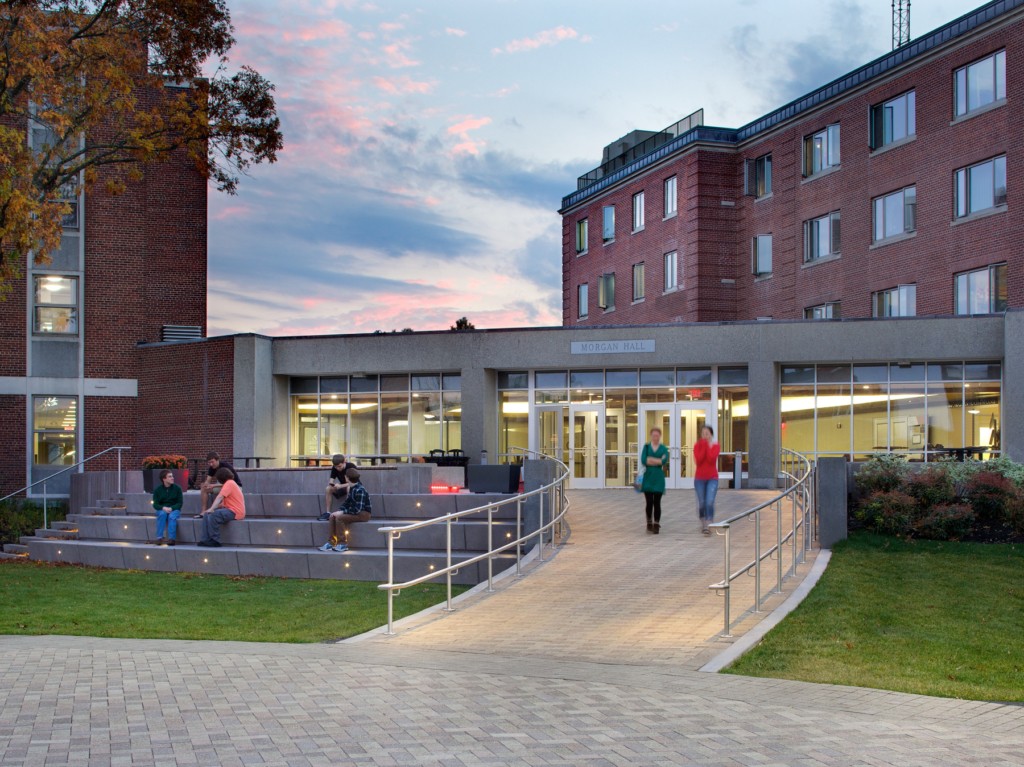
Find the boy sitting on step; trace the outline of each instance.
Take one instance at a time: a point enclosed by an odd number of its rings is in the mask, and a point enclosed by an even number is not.
[[[371,504],[369,495],[365,488],[360,481],[360,474],[356,468],[348,468],[345,473],[346,481],[350,483],[347,495],[340,509],[331,513],[329,519],[330,539],[320,547],[320,551],[331,551],[342,552],[347,550],[348,526],[354,523],[369,521],[371,514]]]

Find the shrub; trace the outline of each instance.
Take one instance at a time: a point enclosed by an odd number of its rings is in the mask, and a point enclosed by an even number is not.
[[[164,468],[173,469],[182,469],[187,467],[187,459],[185,456],[176,454],[167,454],[163,455],[155,455],[145,456],[142,460],[142,469],[160,469]]]
[[[914,526],[914,531],[919,537],[936,540],[957,540],[969,534],[973,529],[975,521],[975,514],[971,506],[965,503],[944,503],[934,507],[923,516]]]
[[[21,536],[32,536],[36,530],[43,527],[43,510],[41,505],[32,501],[12,500],[0,502],[0,544],[9,543],[18,543]],[[66,519],[66,504],[51,501],[48,505],[48,523]]]
[[[948,472],[944,466],[934,466],[910,475],[904,480],[903,489],[917,501],[921,513],[928,513],[933,507],[955,503],[957,499],[956,490]]]
[[[863,505],[858,513],[865,526],[878,533],[902,536],[909,535],[912,531],[918,509],[916,500],[908,494],[897,490],[879,491],[872,494]]]
[[[860,469],[855,476],[855,481],[858,489],[864,495],[869,496],[877,492],[890,492],[899,489],[909,470],[906,460],[902,456],[892,453],[880,453],[872,456]]]
[[[1024,487],[1024,465],[1016,462],[1005,456],[1000,456],[981,463],[983,470],[1001,475],[1009,480],[1019,487]]]
[[[966,497],[973,509],[979,524],[988,525],[998,525],[1009,521],[1009,506],[1019,495],[1018,487],[1009,479],[992,471],[981,471],[965,483]]]

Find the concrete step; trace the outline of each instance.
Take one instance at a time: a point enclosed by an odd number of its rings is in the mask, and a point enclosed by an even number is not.
[[[27,546],[31,541],[37,540],[35,536],[20,536],[18,545],[23,545]]]
[[[3,553],[24,556],[28,556],[29,552],[29,546],[24,544],[15,544],[9,543],[3,545]]]
[[[74,532],[77,532],[77,524],[72,521],[59,521],[51,523],[51,529],[58,530],[62,530]]]
[[[78,538],[78,534],[77,530],[73,531],[49,529],[36,529],[35,534],[37,538],[43,538],[65,540],[74,540]]]
[[[28,559],[28,554],[17,554],[2,552],[0,552],[0,560],[23,560]]]

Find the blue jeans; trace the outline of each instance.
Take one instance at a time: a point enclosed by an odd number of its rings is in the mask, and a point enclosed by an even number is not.
[[[176,540],[176,535],[178,520],[182,512],[178,509],[167,512],[162,509],[157,512],[156,533],[156,538],[160,539],[164,537],[163,533],[166,526],[167,537],[171,540]]]
[[[719,479],[713,479],[709,480],[695,480],[694,485],[698,501],[698,505],[699,519],[714,522],[714,504],[718,489],[719,483]]]

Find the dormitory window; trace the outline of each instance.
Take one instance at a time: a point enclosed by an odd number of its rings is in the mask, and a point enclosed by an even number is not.
[[[1006,157],[1002,156],[955,171],[955,181],[954,188],[956,217],[964,217],[977,212],[993,208],[1006,203]]]
[[[960,116],[1006,98],[1006,51],[1001,51],[954,71],[955,115]]]
[[[875,199],[873,204],[874,212],[874,241],[876,242],[914,231],[916,227],[916,186],[911,186],[902,190]]]
[[[64,229],[75,230],[79,229],[79,198],[75,191],[75,182],[69,182],[64,184],[60,187],[58,199],[70,207],[69,211],[62,216],[62,226]]]
[[[633,219],[633,231],[635,232],[644,229],[645,209],[645,201],[644,192],[640,192],[633,195],[632,201]]]
[[[588,248],[588,241],[589,231],[587,218],[583,218],[576,223],[576,253],[579,255],[587,252]]]
[[[901,285],[887,290],[879,291],[872,295],[873,317],[907,317],[916,315],[916,285]]]
[[[74,277],[50,275],[36,275],[34,279],[34,294],[35,298],[34,317],[34,332],[40,334],[57,334],[72,335],[78,333],[78,279]]]
[[[667,292],[678,288],[678,258],[676,250],[664,254],[664,290]]]
[[[772,194],[772,162],[771,153],[753,160],[745,160],[746,194],[759,198],[765,197]]]
[[[1007,307],[1006,264],[1004,263],[960,274],[955,276],[955,290],[956,314],[961,315],[986,314],[1004,312]]]
[[[601,275],[599,279],[599,285],[598,306],[606,311],[612,311],[615,307],[615,273]]]
[[[833,255],[838,255],[840,251],[840,211],[835,211],[824,216],[804,222],[804,262],[810,262]]]
[[[577,300],[578,307],[578,319],[585,319],[588,315],[589,292],[587,283],[578,284]]]
[[[633,265],[633,302],[644,300],[645,296],[645,263],[641,262]]]
[[[834,124],[812,135],[805,137],[803,151],[803,176],[809,177],[840,164],[840,128],[839,124]]]
[[[753,273],[756,277],[771,274],[772,270],[772,235],[756,235],[752,241],[752,259]]]
[[[664,181],[664,217],[668,218],[677,214],[677,180],[676,176],[672,176]]]
[[[603,211],[602,238],[604,243],[613,242],[615,237],[615,211],[614,206],[604,206]]]
[[[823,319],[838,319],[840,316],[840,306],[839,302],[832,302],[806,308],[804,311],[804,318],[816,320]]]
[[[916,134],[916,98],[914,90],[885,102],[871,108],[871,148],[876,149]]]

